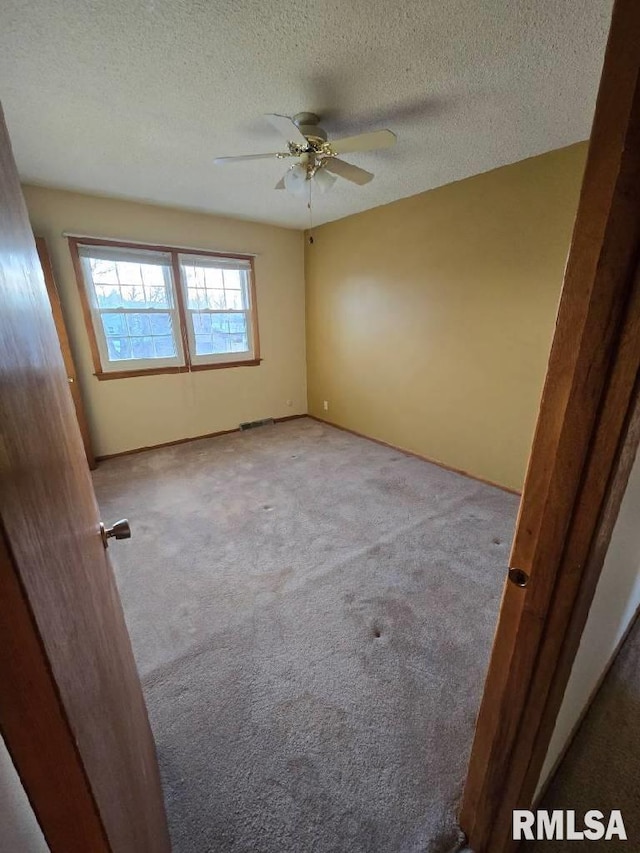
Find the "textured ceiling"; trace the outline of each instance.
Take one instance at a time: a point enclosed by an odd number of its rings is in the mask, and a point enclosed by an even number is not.
[[[26,181],[197,209],[301,228],[310,224],[305,202],[272,189],[286,167],[281,161],[265,161],[222,167],[212,165],[215,156],[280,150],[280,139],[261,114],[316,110],[332,137],[388,126],[399,135],[395,149],[344,157],[376,174],[375,181],[361,188],[339,181],[329,195],[314,201],[314,223],[329,221],[588,137],[612,4],[611,0],[330,0],[287,2],[280,0],[3,0],[0,12],[0,92],[21,175]]]

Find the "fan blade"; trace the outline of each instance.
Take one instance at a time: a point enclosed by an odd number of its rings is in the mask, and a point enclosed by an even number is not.
[[[278,182],[275,186],[276,191],[277,190],[281,190],[285,189],[284,176],[278,181]]]
[[[291,156],[289,153],[279,152],[277,153],[254,154],[223,157],[219,157],[214,160],[214,164],[219,165],[230,163],[255,160],[277,158],[281,158]]]
[[[381,130],[373,132],[331,141],[330,142],[331,149],[337,154],[341,154],[379,149],[393,146],[396,141],[396,136],[391,130]]]
[[[326,160],[324,168],[331,172],[358,185],[363,185],[368,183],[375,177],[372,173],[337,158],[332,157]]]
[[[295,142],[306,147],[308,145],[308,141],[290,117],[274,114],[266,114],[266,118],[271,124],[286,140]]]

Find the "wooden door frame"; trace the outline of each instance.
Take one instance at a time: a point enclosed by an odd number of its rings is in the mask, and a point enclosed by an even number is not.
[[[54,321],[60,344],[61,351],[67,374],[76,414],[89,467],[93,471],[96,467],[96,461],[91,442],[91,438],[86,416],[83,397],[78,386],[77,371],[69,339],[61,302],[50,256],[45,238],[35,235],[35,242],[52,311]]]
[[[640,50],[640,4],[635,0],[616,0],[614,9],[574,231],[568,259],[554,337],[509,566],[526,572],[527,586],[519,587],[507,578],[464,791],[460,822],[474,853],[507,853],[518,846],[511,840],[512,810],[530,807],[604,559],[640,436],[638,381],[640,365]]]

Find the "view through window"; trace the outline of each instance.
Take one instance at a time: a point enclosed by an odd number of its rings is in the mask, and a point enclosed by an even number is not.
[[[88,327],[97,375],[116,375],[120,373],[171,372],[186,370],[259,363],[257,348],[257,322],[252,259],[247,256],[226,256],[210,253],[132,245],[105,241],[91,243],[69,238],[70,248],[74,259],[88,319]]]

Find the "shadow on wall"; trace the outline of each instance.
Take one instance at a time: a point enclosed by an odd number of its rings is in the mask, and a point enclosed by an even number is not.
[[[626,489],[577,655],[574,662],[540,779],[540,791],[569,740],[574,729],[595,691],[625,633],[631,624],[640,604],[640,527],[637,522],[640,505],[640,459],[636,459]]]
[[[623,816],[630,849],[637,850],[640,839],[640,810],[638,792],[640,773],[640,656],[640,619],[638,619],[579,730],[541,805],[545,809],[572,809],[576,811],[577,824],[581,826],[584,813],[591,809],[598,809],[608,816],[612,810],[620,810]],[[569,853],[577,848],[574,841],[546,841],[527,845],[525,849],[534,853]],[[612,842],[603,841],[589,843],[589,849],[595,852],[612,850]]]

